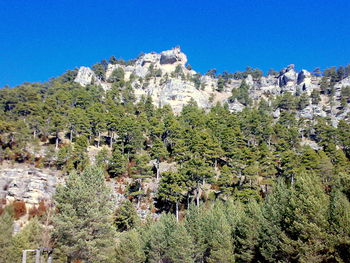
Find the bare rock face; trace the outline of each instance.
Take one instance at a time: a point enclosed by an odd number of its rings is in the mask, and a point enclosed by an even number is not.
[[[311,81],[311,73],[306,70],[302,69],[304,70],[301,70],[298,74],[297,80],[297,84],[299,85],[304,82],[310,79]]]
[[[161,52],[160,63],[161,65],[166,64],[173,64],[178,62],[179,63],[185,65],[187,62],[187,58],[185,54],[181,52],[180,48],[176,47],[178,48],[174,48],[174,49]]]
[[[105,78],[108,80],[114,70],[120,68],[124,70],[125,74],[125,81],[132,80],[131,84],[134,90],[137,102],[144,96],[151,96],[155,106],[170,105],[175,113],[179,113],[182,109],[190,100],[194,100],[200,108],[208,109],[217,103],[228,103],[230,111],[237,112],[241,112],[245,106],[237,101],[230,99],[232,90],[239,88],[242,80],[230,79],[218,92],[218,78],[212,77],[208,75],[199,75],[193,70],[186,67],[187,59],[186,55],[181,51],[178,47],[158,53],[153,52],[141,55],[132,63],[127,65],[119,64],[108,64]],[[295,71],[295,66],[292,64],[281,70],[279,76],[267,75],[255,80],[250,74],[244,79],[249,86],[248,96],[256,103],[262,99],[269,101],[273,98],[288,92],[298,97],[304,93],[310,95],[314,89],[319,90],[320,77],[312,76],[311,73],[304,69],[299,72]],[[321,102],[317,105],[310,105],[298,113],[298,117],[312,119],[318,116],[329,116],[334,124],[336,125],[340,119],[346,118],[348,111],[350,111],[349,106],[340,111],[341,90],[345,87],[350,85],[350,76],[335,84],[335,90],[333,106],[329,110],[330,107],[328,99],[325,95],[321,95]],[[112,84],[106,81],[99,80],[91,69],[87,67],[81,67],[74,82],[79,83],[84,86],[94,83],[101,86],[105,90],[110,89]],[[273,117],[278,118],[280,112],[275,112]]]
[[[298,74],[297,73],[294,68],[294,65],[289,65],[288,67],[282,70],[279,79],[279,85],[283,90],[284,91],[295,92],[295,86],[297,79]]]
[[[299,112],[299,116],[303,118],[309,119],[313,119],[318,116],[322,117],[326,117],[327,115],[327,113],[322,109],[321,105],[310,105],[306,107],[306,108]]]
[[[199,90],[194,87],[193,83],[181,81],[183,80],[173,79],[166,83],[164,87],[160,92],[159,101],[160,105],[164,105],[168,104],[173,108],[174,112],[180,112],[184,105],[188,104],[188,103],[192,98],[201,108],[205,108],[209,106],[208,103],[209,97],[206,93]]]
[[[2,166],[0,169],[0,198],[6,199],[7,202],[12,202],[16,200],[23,200],[28,206],[38,205],[41,200],[47,201],[51,199],[55,191],[57,184],[63,181],[57,172],[45,169],[46,170],[39,169],[32,166],[16,164],[15,166]]]
[[[96,75],[95,74],[89,67],[85,67],[83,66],[84,67],[80,67],[77,75],[74,81],[84,86],[91,84],[94,79],[96,79]]]

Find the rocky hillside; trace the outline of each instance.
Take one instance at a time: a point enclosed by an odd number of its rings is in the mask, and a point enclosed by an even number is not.
[[[288,93],[296,97],[306,97],[304,104],[298,110],[298,118],[313,119],[318,116],[331,118],[333,125],[337,125],[339,120],[347,118],[349,111],[349,106],[342,105],[343,90],[350,85],[350,76],[336,80],[325,80],[320,73],[316,74],[311,73],[306,70],[297,71],[292,64],[278,72],[264,76],[254,76],[254,72],[247,72],[242,76],[236,77],[232,74],[225,74],[217,75],[211,71],[204,75],[199,74],[188,65],[186,56],[179,47],[159,53],[146,53],[127,63],[118,61],[106,63],[104,72],[96,74],[90,67],[84,67],[80,68],[74,81],[84,86],[91,84],[101,85],[106,90],[111,89],[115,76],[118,72],[123,72],[123,81],[130,81],[138,101],[143,96],[151,96],[156,107],[169,104],[175,113],[179,113],[190,100],[194,100],[200,108],[209,109],[218,102],[222,104],[228,103],[229,109],[235,112],[241,111],[248,105],[232,95],[235,90],[239,91],[243,78],[249,87],[247,94],[255,106],[262,98],[270,103],[278,96]],[[272,114],[277,118],[280,113],[280,107]]]
[[[6,88],[0,90],[0,166],[0,213],[4,204],[19,204],[19,218],[25,218],[50,202],[58,184],[74,171],[81,173],[91,165],[96,165],[102,170],[107,182],[114,190],[115,208],[133,206],[140,218],[157,217],[163,212],[174,212],[181,217],[192,203],[200,204],[233,197],[244,202],[251,199],[262,200],[271,190],[280,176],[292,184],[300,174],[319,175],[325,183],[335,181],[350,172],[350,126],[349,122],[350,84],[350,66],[310,72],[302,69],[299,73],[292,64],[278,72],[271,70],[265,75],[258,69],[248,68],[243,72],[217,74],[214,68],[203,75],[193,70],[187,62],[187,57],[178,47],[164,52],[143,54],[134,60],[126,61],[112,57],[95,64],[90,68],[84,66],[43,83],[26,83],[12,89]]]

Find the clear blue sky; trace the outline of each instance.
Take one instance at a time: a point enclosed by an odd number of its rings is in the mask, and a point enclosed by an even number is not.
[[[26,81],[45,81],[75,67],[84,65],[89,66],[112,55],[126,59],[134,58],[142,52],[161,51],[180,45],[188,57],[190,63],[195,70],[203,73],[212,68],[217,68],[219,72],[226,70],[232,72],[243,69],[247,66],[257,67],[265,71],[270,68],[279,69],[293,62],[298,69],[305,68],[311,70],[318,66],[323,68],[335,65],[350,64],[350,0],[278,0],[186,0],[126,0],[122,1],[56,0],[47,1],[43,0],[0,0],[0,88],[6,84],[14,86]]]

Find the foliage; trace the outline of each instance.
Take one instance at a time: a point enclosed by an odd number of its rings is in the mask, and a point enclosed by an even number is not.
[[[55,226],[54,238],[57,244],[67,256],[69,260],[86,260],[92,262],[108,262],[112,252],[114,232],[112,226],[112,206],[110,189],[105,185],[104,178],[101,170],[95,167],[89,167],[82,173],[78,175],[76,172],[72,172],[67,179],[65,186],[58,187],[55,197],[55,201],[58,212],[54,219],[54,228]]]

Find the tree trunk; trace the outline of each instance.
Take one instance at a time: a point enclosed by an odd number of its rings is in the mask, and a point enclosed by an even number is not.
[[[179,213],[178,202],[176,202],[176,219],[178,223],[179,221]]]
[[[110,148],[112,148],[113,144],[113,140],[114,134],[113,131],[110,137]]]
[[[291,184],[293,187],[294,183],[294,175],[292,175],[291,178]]]
[[[160,168],[159,170],[160,164],[159,159],[157,159],[156,164],[156,168],[157,170],[156,175],[156,179],[159,180],[160,174]]]
[[[55,147],[56,151],[58,149],[59,141],[58,134],[56,134],[56,138]]]
[[[73,136],[73,130],[71,128],[70,133],[70,142],[72,142]]]
[[[139,208],[141,199],[141,193],[140,195],[139,193],[138,198],[137,208]],[[139,190],[137,191],[141,192],[142,187],[141,186],[141,182],[138,183],[140,183]]]
[[[98,143],[97,147],[99,148],[100,146],[100,139],[101,135],[99,130],[98,135]]]
[[[34,140],[36,137],[36,129],[34,129],[33,136]]]
[[[196,204],[198,208],[199,206],[199,183],[197,183],[197,189],[196,200]]]

